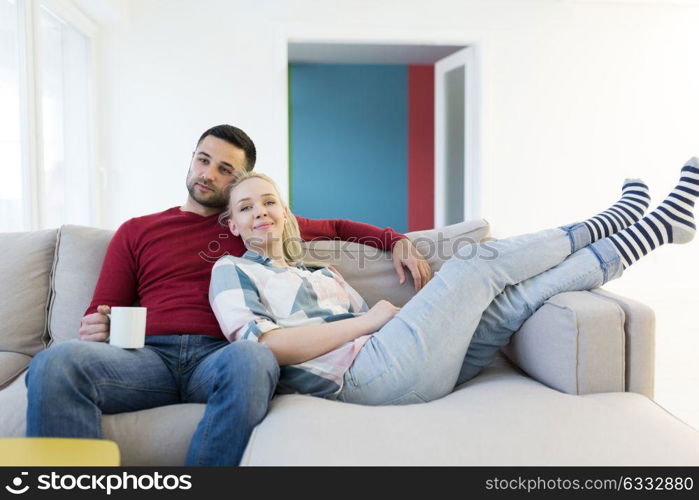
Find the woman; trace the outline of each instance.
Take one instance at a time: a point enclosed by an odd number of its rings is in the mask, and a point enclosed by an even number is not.
[[[583,222],[461,249],[457,252],[401,310],[384,300],[369,309],[363,299],[332,267],[308,267],[300,263],[301,251],[294,216],[289,212],[272,180],[257,172],[244,175],[231,186],[226,217],[231,233],[242,238],[248,250],[242,258],[224,256],[213,266],[209,300],[223,331],[230,340],[252,340],[267,344],[281,365],[280,392],[298,392],[354,403],[371,405],[404,404],[429,401],[450,393],[455,385],[473,377],[493,359],[497,350],[545,300],[560,292],[595,288],[619,276],[636,261],[661,244],[690,242],[695,232],[693,209],[699,190],[699,160],[692,158],[683,168],[679,184],[657,208],[643,218],[649,199],[646,185],[641,180],[626,180],[620,200],[607,210]]]

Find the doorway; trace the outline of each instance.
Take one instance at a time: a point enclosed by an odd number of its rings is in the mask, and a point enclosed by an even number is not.
[[[385,45],[294,42],[288,44],[289,110],[289,191],[292,211],[307,217],[351,219],[404,232],[432,228],[479,216],[479,187],[476,165],[475,104],[475,67],[471,47],[452,45]]]

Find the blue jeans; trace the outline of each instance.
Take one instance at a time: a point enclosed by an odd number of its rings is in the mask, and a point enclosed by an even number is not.
[[[343,388],[334,398],[342,401],[370,405],[405,404],[431,401],[450,393],[458,382],[491,361],[497,350],[480,348],[481,344],[506,342],[509,337],[545,300],[562,291],[592,288],[621,274],[621,266],[616,251],[608,241],[601,240],[589,247],[589,233],[584,225],[569,226],[461,248],[434,276],[432,280],[402,308],[400,312],[366,343],[345,375]],[[469,352],[469,346],[477,336],[479,345]]]
[[[502,293],[495,298],[484,312],[474,334],[463,362],[457,382],[461,384],[473,378],[494,360],[500,348],[508,343],[511,337],[536,310],[543,305],[546,300],[559,293],[593,289],[621,276],[623,269],[620,258],[609,240],[603,239],[574,253],[557,266],[541,274],[514,285],[507,286]]]
[[[39,353],[31,362],[26,379],[28,390],[27,436],[102,438],[101,415],[135,411],[179,403],[207,403],[206,410],[193,435],[186,458],[186,465],[235,465],[239,463],[252,430],[264,417],[279,377],[279,367],[271,351],[264,345],[252,342],[235,342],[199,335],[161,335],[147,337],[144,349],[128,350],[102,343],[75,340],[59,344]]]

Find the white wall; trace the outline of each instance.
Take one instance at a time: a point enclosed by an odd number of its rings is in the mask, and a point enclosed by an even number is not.
[[[107,170],[104,226],[113,228],[128,218],[181,204],[186,196],[184,181],[190,153],[199,134],[210,125],[227,122],[243,127],[255,141],[259,150],[258,169],[271,174],[286,186],[287,158],[286,39],[420,43],[477,43],[482,73],[482,160],[484,171],[485,213],[498,237],[571,222],[595,213],[617,199],[623,177],[643,177],[650,185],[654,199],[659,201],[675,184],[682,161],[699,153],[699,7],[696,2],[642,2],[459,0],[324,1],[302,0],[140,0],[129,3],[121,22],[104,26],[101,51],[100,161]],[[699,301],[699,243],[682,248],[662,248],[630,270],[623,280],[606,286],[651,305],[657,311],[657,400],[669,410],[699,429],[699,366],[695,361],[699,346],[699,328],[694,317]]]

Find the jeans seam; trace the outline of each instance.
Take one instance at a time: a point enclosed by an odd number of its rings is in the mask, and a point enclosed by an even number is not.
[[[177,369],[178,379],[181,375],[185,370],[186,361],[183,366],[183,359],[187,360],[186,359],[189,336],[183,334],[180,338],[180,343],[177,364]]]
[[[570,243],[571,250],[571,254],[588,246],[592,243],[589,237],[589,231],[583,222],[579,222],[571,225],[559,227],[559,229],[563,230],[567,235],[569,239]],[[578,248],[578,243],[575,237],[578,234],[574,231],[579,231],[583,233],[583,237],[580,239],[583,239],[582,243]]]
[[[197,386],[191,389],[184,395],[185,399],[185,400],[189,400],[190,396],[193,394],[200,388],[205,384],[209,382],[214,376],[214,373],[210,373],[205,380],[201,381]]]
[[[497,258],[508,257],[514,253],[523,252],[523,253],[534,249],[533,254],[542,246],[542,241],[529,241],[520,247],[514,247],[501,250]],[[561,228],[554,228],[561,232],[568,238],[569,242],[571,241],[569,231]],[[559,235],[551,239],[547,239],[544,243],[548,244],[560,238],[560,232]],[[472,258],[464,261],[472,265]],[[569,256],[572,252],[568,252]]]
[[[352,380],[352,386],[356,388],[364,387],[385,376],[393,369],[393,365],[389,366],[384,365],[384,369],[381,373],[377,374],[370,379],[360,384],[354,377],[350,371],[348,370],[349,375]],[[343,386],[344,388],[344,383]]]
[[[97,435],[98,439],[102,439],[103,437],[102,427],[101,425],[102,413],[98,406],[94,404],[93,409],[94,407],[94,421],[97,422]]]
[[[210,431],[211,419],[207,419],[204,430],[202,440],[204,443],[208,442],[208,439]],[[204,451],[204,447],[199,445],[199,451],[196,458],[196,464],[199,465],[202,463],[202,458]],[[206,419],[206,415],[204,415],[203,420]],[[207,401],[207,407],[208,405],[208,399]]]
[[[95,381],[94,383],[95,387],[100,386],[106,386],[119,387],[117,388],[136,390],[144,392],[152,392],[173,394],[177,394],[177,391],[162,389],[143,388],[143,387],[125,384],[109,381]]]
[[[367,381],[361,384],[356,383],[356,380],[350,389],[350,392],[355,391],[362,391],[368,386],[377,382],[381,379],[388,375],[391,371],[391,369],[387,368],[379,374]],[[429,401],[414,390],[411,386],[407,391],[403,393],[400,397],[403,397],[410,392],[414,392],[427,401]],[[336,398],[339,399],[341,394],[343,394],[345,391],[346,384],[343,385]],[[392,398],[391,402],[392,401],[399,398]]]
[[[585,272],[584,274],[578,275],[564,282],[563,288],[568,288],[570,284],[571,284],[579,280],[583,280],[592,275],[598,271],[596,269],[592,269]],[[551,297],[544,302],[546,302],[560,293],[566,293],[564,292],[559,292],[549,296]],[[537,311],[532,311],[529,317],[535,313]],[[606,273],[604,273],[604,277],[606,277]]]
[[[98,403],[98,401],[102,402],[102,398],[99,390],[98,389],[98,383],[92,384],[93,394],[93,401],[95,402],[92,406],[93,410],[94,422],[96,422],[97,432],[98,438],[101,439],[103,438],[102,427],[101,423],[102,417],[102,413],[101,408],[103,405]]]
[[[192,356],[192,359],[188,366],[192,365],[192,373],[210,356],[215,354],[232,343],[228,342],[208,352],[204,355],[200,355],[201,345],[197,346],[196,356]],[[194,387],[190,389],[185,393],[183,395],[185,401],[189,400],[192,395],[203,386],[209,382],[216,374],[213,370],[210,369],[205,379],[201,381]],[[191,375],[187,379],[188,383],[191,379]],[[279,370],[278,365],[276,370]],[[279,377],[277,373],[277,380]]]
[[[570,252],[571,254],[575,252],[576,248],[575,249],[576,246],[574,238],[572,232],[572,227],[570,228],[565,229],[567,235],[570,242]]]
[[[613,263],[619,260],[618,255],[610,261],[605,261],[594,245],[590,245],[589,248],[595,256],[599,262],[601,268],[603,272],[603,282],[606,283],[609,281],[609,266]]]
[[[411,389],[399,396],[391,399],[391,400],[386,401],[381,405],[391,405],[396,401],[401,399],[409,395],[414,395],[424,403],[430,402],[431,400],[423,396],[420,392],[413,389]]]

